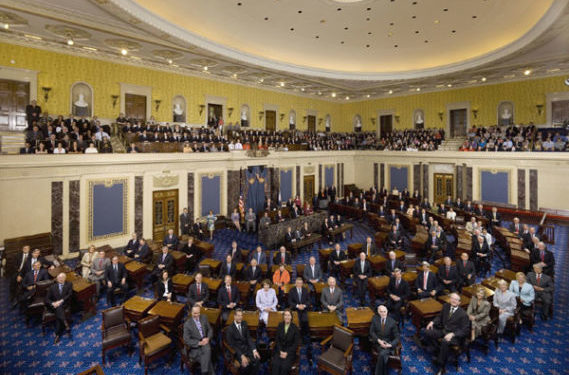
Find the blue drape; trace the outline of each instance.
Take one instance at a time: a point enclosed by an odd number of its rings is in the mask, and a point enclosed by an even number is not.
[[[254,166],[247,169],[246,173],[247,183],[249,188],[248,190],[246,206],[247,210],[251,207],[255,213],[262,211],[265,197],[266,169],[262,167],[258,166]]]

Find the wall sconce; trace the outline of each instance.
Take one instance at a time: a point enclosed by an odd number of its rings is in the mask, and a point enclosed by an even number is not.
[[[200,104],[199,106],[198,104],[199,111],[199,115],[201,116],[203,112],[204,108],[205,110],[205,106],[204,104]]]
[[[42,90],[44,94],[44,100],[47,104],[49,98],[49,94],[52,89],[51,87],[42,87]]]
[[[111,95],[112,101],[112,105],[114,109],[116,105],[119,97],[118,95]]]
[[[539,116],[540,115],[541,116],[542,114],[544,105],[542,104],[536,104],[536,108]]]
[[[371,122],[374,126],[376,122],[376,119],[373,117],[371,118],[370,119]],[[399,121],[398,119],[397,121]]]
[[[439,113],[438,111],[438,115],[441,122],[443,119],[444,112],[440,111]]]
[[[397,115],[397,113],[394,117],[397,123],[399,123],[400,119],[400,115]]]
[[[154,100],[155,106],[155,111],[157,112],[159,109],[161,102],[161,100]]]
[[[323,120],[323,118],[319,118],[318,121],[318,125],[320,126],[322,124]]]
[[[478,109],[474,109],[472,110],[473,116],[476,120],[477,119],[478,111]]]
[[[262,120],[265,113],[264,111],[259,111],[258,116],[259,114],[259,121]]]
[[[305,123],[307,119],[307,116],[303,116],[303,123]]]
[[[227,107],[229,117],[231,117],[234,110],[234,109],[233,107],[229,107],[228,109]]]
[[[284,113],[280,113],[279,116],[281,122],[282,122],[285,116],[285,114]]]

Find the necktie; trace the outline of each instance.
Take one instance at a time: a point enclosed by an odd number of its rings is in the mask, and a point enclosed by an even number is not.
[[[540,284],[541,274],[538,274],[537,277],[537,284],[539,287]]]
[[[314,279],[315,275],[314,270],[314,265],[311,266],[312,272],[312,276]]]
[[[242,335],[241,325],[239,324],[237,324],[237,327],[240,335]]]
[[[302,292],[300,288],[297,288],[299,299],[300,300],[301,300],[302,294]]]
[[[396,280],[396,284],[395,282],[396,286],[396,288],[398,288],[400,281],[401,280]]]
[[[229,300],[231,303],[231,288],[229,287],[227,287],[227,291]]]
[[[163,253],[162,259],[162,263],[164,263],[166,255],[164,254]]]
[[[452,307],[450,311],[449,318],[454,314],[456,308],[454,307]]]
[[[395,260],[392,260],[391,263],[391,267],[393,271],[395,267]]]
[[[102,266],[103,260],[101,257],[99,260],[99,268],[103,267]]]
[[[34,285],[36,283],[38,271],[34,271]]]
[[[114,271],[117,272],[117,266],[115,263],[114,267]]]
[[[229,264],[227,264],[227,272],[228,274],[232,273],[230,272],[231,268],[231,265]]]
[[[364,272],[364,263],[362,260],[361,265],[361,271],[363,275]]]
[[[201,295],[201,284],[198,283],[197,286],[197,294],[200,295]]]
[[[449,268],[447,265],[446,270],[446,276],[448,279],[449,273]]]
[[[466,260],[463,260],[463,266],[466,267]]]
[[[331,288],[330,290],[330,294],[333,295],[334,293],[334,288]]]
[[[285,256],[284,252],[281,256],[281,262],[284,263],[285,263]]]
[[[385,319],[382,319],[381,322],[381,329],[382,333],[384,332],[385,324]]]
[[[370,244],[368,244],[367,247],[367,255],[370,256],[371,255],[370,252]]]
[[[59,291],[61,295],[62,293],[62,287],[63,285],[62,284],[58,284],[59,286]],[[520,289],[521,291],[521,288]]]
[[[545,255],[544,251],[540,251],[540,257],[542,262],[544,262],[544,253]]]
[[[255,275],[256,267],[254,267],[253,266],[252,271],[253,277]]]
[[[423,290],[425,291],[427,288],[428,273],[426,272],[424,272]]]
[[[261,263],[260,260],[260,255],[262,254],[258,253],[257,256],[257,263],[260,264]]]
[[[19,270],[23,270],[22,269],[25,263],[27,258],[27,254],[24,254],[22,259],[21,264],[19,268]]]
[[[194,319],[194,321],[197,327],[201,337],[202,337],[203,339],[204,335],[202,328],[201,321],[200,323],[199,319]]]

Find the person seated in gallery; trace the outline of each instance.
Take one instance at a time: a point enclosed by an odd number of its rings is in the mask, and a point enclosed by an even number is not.
[[[514,216],[512,224],[510,225],[509,229],[512,233],[521,238],[521,236],[523,232],[523,228],[519,218]]]
[[[265,211],[259,222],[259,231],[268,229],[268,228],[272,223],[271,219],[267,211]]]
[[[201,255],[200,251],[194,243],[194,238],[189,235],[187,243],[183,246],[181,251],[185,254],[186,261],[185,262],[185,273],[191,273],[194,269],[198,263]]]
[[[276,204],[272,201],[270,197],[267,197],[263,205],[263,210],[266,211],[273,211],[277,209],[277,208]]]
[[[81,259],[81,275],[83,278],[87,278],[89,276],[91,267],[93,261],[96,256],[96,249],[94,245],[90,245],[88,250],[83,256]]]
[[[273,284],[279,288],[279,298],[282,302],[283,298],[285,289],[285,285],[290,283],[291,276],[284,263],[280,263],[278,268],[273,274],[273,279],[272,277]]]
[[[247,213],[245,215],[245,219],[246,231],[249,233],[255,233],[256,231],[256,223],[257,217],[252,208],[249,208]]]
[[[496,207],[494,206],[488,214],[487,216],[489,223],[489,229],[491,233],[493,229],[493,227],[502,225],[501,224],[501,216],[498,212]]]
[[[212,352],[211,342],[214,332],[205,314],[201,314],[201,307],[196,305],[190,309],[190,317],[184,322],[183,329],[183,340],[189,351],[186,353],[192,361],[199,362],[202,375],[205,374],[210,375],[214,375],[214,369],[211,360],[211,350]]]
[[[196,306],[204,307],[208,303],[209,299],[209,289],[207,284],[203,282],[203,275],[199,272],[194,275],[194,282],[189,286],[188,291],[186,296],[187,302],[190,307]]]
[[[155,266],[151,276],[152,281],[160,279],[161,275],[163,271],[167,271],[171,274],[173,274],[174,268],[174,259],[172,255],[171,255],[167,246],[162,246],[161,252],[157,257]]]
[[[458,288],[458,284],[459,280],[458,273],[455,266],[452,265],[452,261],[450,257],[446,256],[443,259],[443,264],[439,267],[438,272],[438,276],[439,292],[443,292],[445,289],[451,292],[456,292]]]
[[[399,322],[401,319],[400,312],[402,307],[406,304],[410,294],[410,289],[409,285],[406,280],[402,279],[402,272],[400,268],[395,268],[390,279],[387,289],[387,307],[390,311],[395,320]]]
[[[275,223],[280,223],[285,221],[287,219],[282,215],[282,211],[279,209],[277,212],[277,214],[274,219]]]
[[[515,310],[517,306],[516,295],[509,290],[507,281],[500,279],[497,284],[498,284],[493,297],[493,306],[497,308],[499,316],[497,333],[502,336],[508,319],[509,318],[514,315]]]
[[[255,288],[262,278],[262,271],[258,264],[256,259],[252,258],[250,262],[249,266],[247,266],[244,272],[244,280],[250,283],[250,290],[255,290]]]
[[[425,197],[422,202],[421,201],[420,207],[426,210],[430,210],[431,209],[431,205],[427,197]]]
[[[461,210],[463,209],[465,205],[464,206],[464,202],[462,202],[460,197],[459,196],[454,204],[454,207],[459,210]]]
[[[174,229],[168,229],[168,234],[164,237],[163,244],[165,247],[166,245],[169,250],[178,250],[179,239],[178,238],[174,233]]]
[[[328,238],[330,244],[332,243],[333,239],[331,232],[334,228],[333,227],[329,221],[328,217],[326,217],[323,222],[322,227],[321,233],[323,237]]]
[[[343,292],[337,285],[336,278],[332,277],[328,277],[328,286],[322,289],[321,299],[320,300],[321,306],[323,311],[328,312],[335,312],[341,320],[340,314],[344,311],[344,307]]]
[[[442,250],[443,248],[442,240],[437,236],[436,230],[431,230],[429,238],[426,241],[424,245],[424,256],[432,262]]]
[[[474,211],[474,207],[469,199],[466,203],[464,206],[463,210],[468,213],[473,213]]]
[[[522,315],[529,315],[533,313],[532,309],[535,298],[535,290],[533,286],[529,283],[527,281],[526,275],[522,272],[516,272],[516,279],[510,282],[509,290],[520,300],[521,304],[521,311]]]
[[[377,315],[373,316],[369,332],[369,340],[375,348],[378,354],[375,370],[375,375],[388,375],[388,363],[389,357],[400,343],[400,336],[397,322],[388,315],[388,308],[382,304],[377,307]]]
[[[360,306],[364,306],[366,293],[368,286],[368,278],[372,276],[372,272],[371,263],[366,258],[366,253],[362,250],[359,255],[359,259],[355,261],[352,271],[353,277],[353,283],[356,287],[358,297],[360,301]]]
[[[430,271],[430,264],[424,260],[421,265],[421,271],[418,272],[417,278],[415,282],[415,287],[417,291],[418,298],[422,299],[423,298],[435,297],[437,295],[438,285],[437,277],[434,273]]]
[[[136,233],[132,233],[132,234],[131,238],[127,244],[124,249],[124,255],[129,256],[127,257],[133,258],[138,251],[139,247],[139,241]]]
[[[230,218],[231,218],[231,221],[239,233],[240,231],[241,233],[240,215],[237,209],[238,208],[234,208]]]
[[[395,222],[398,217],[396,213],[395,209],[390,209],[390,211],[386,219],[391,226],[394,222]]]
[[[386,213],[385,209],[383,205],[380,205],[377,211],[377,215],[380,217],[386,218],[384,217],[386,217]]]

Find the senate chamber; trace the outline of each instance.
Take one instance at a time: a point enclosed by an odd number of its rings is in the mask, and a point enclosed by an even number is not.
[[[569,188],[569,0],[0,0],[0,374],[276,374],[477,374],[559,375],[569,371],[568,304]]]

